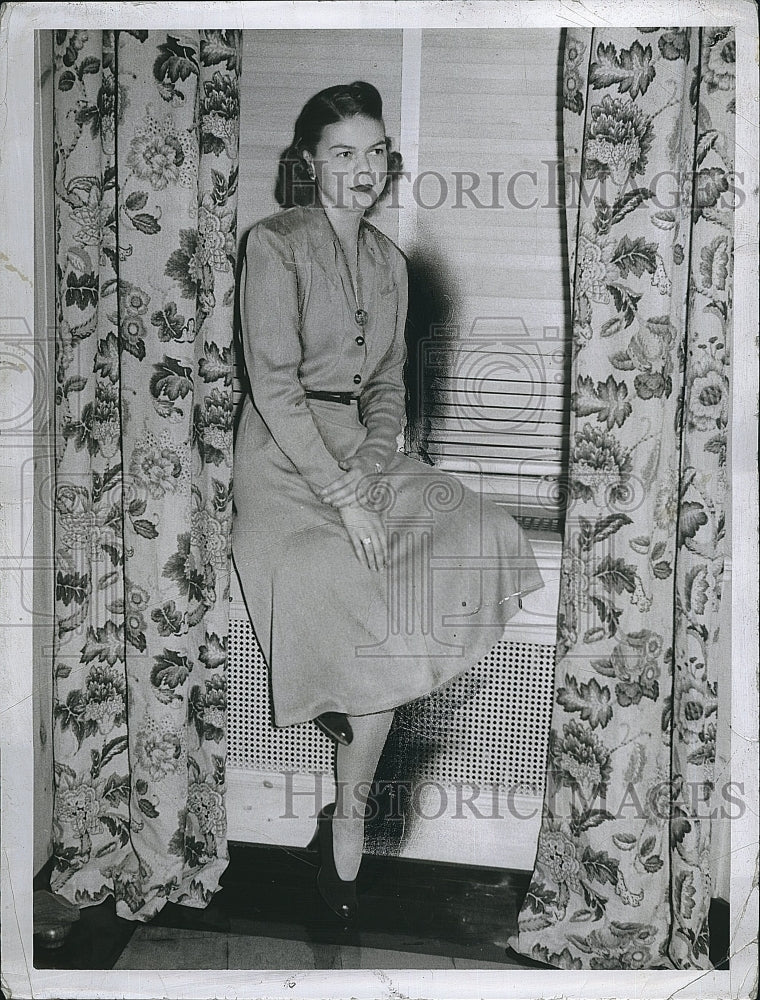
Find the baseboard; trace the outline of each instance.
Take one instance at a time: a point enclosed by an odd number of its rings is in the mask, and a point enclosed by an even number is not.
[[[512,793],[498,786],[484,794],[475,795],[471,787],[426,782],[414,789],[411,798],[413,820],[408,821],[396,853],[401,857],[504,869],[531,871],[534,865],[541,813],[541,796]],[[228,767],[227,776],[228,838],[233,841],[304,848],[313,836],[317,809],[334,799],[334,785],[331,773],[276,773]]]

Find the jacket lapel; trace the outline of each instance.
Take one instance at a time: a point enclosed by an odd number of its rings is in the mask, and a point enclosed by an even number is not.
[[[309,252],[311,260],[322,269],[328,282],[335,288],[342,287],[352,313],[357,307],[351,279],[338,238],[322,206],[318,205],[312,208],[302,207],[306,215]],[[375,309],[378,283],[382,283],[384,288],[392,282],[392,273],[390,265],[376,237],[374,228],[362,220],[359,232],[359,262],[363,309],[370,313]]]
[[[336,244],[333,230],[321,206],[308,207],[304,206],[302,210],[305,214],[309,260],[321,268],[328,282],[336,288],[339,287],[338,277],[339,267],[338,257],[339,251]]]

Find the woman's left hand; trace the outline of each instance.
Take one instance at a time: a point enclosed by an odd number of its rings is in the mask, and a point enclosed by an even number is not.
[[[320,491],[321,501],[338,508],[353,504],[361,503],[362,484],[366,490],[369,485],[369,477],[378,473],[378,469],[371,463],[358,457],[352,457],[339,462],[340,467],[347,470],[345,475],[336,480]]]

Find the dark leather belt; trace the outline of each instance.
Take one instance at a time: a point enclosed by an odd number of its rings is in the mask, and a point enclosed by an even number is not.
[[[349,405],[353,402],[356,402],[358,398],[349,392],[338,392],[311,390],[305,390],[305,394],[306,398],[325,400]]]

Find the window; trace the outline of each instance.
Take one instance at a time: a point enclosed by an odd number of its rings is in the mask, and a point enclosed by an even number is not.
[[[467,477],[483,473],[483,482],[527,524],[557,530],[562,508],[561,474],[566,450],[566,249],[558,188],[561,138],[560,37],[559,30],[465,30],[422,30],[417,39],[417,59],[405,57],[403,90],[412,89],[411,73],[419,76],[418,112],[407,125],[402,111],[402,130],[419,150],[413,169],[414,187],[400,190],[414,286],[423,303],[410,317],[414,347],[410,445],[438,465]],[[415,44],[405,31],[405,53]]]
[[[290,138],[294,120],[307,96],[334,82],[334,66],[340,61],[342,79],[368,78],[383,94],[386,130],[403,154],[407,176],[400,180],[394,204],[386,205],[371,219],[407,252],[410,267],[409,362],[407,377],[410,399],[406,446],[409,451],[487,489],[529,527],[558,531],[562,512],[561,475],[567,447],[567,312],[566,251],[560,193],[560,30],[405,29],[390,31],[280,31],[246,33],[246,99],[242,102],[239,231],[241,239],[254,220],[278,210],[273,195],[277,159]]]

